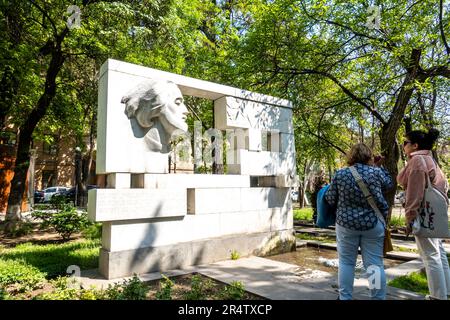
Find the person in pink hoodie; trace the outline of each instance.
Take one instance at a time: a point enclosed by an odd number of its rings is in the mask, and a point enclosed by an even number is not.
[[[426,183],[426,175],[428,174],[433,185],[437,189],[447,196],[448,186],[447,180],[443,173],[434,159],[431,151],[435,142],[439,135],[439,131],[432,129],[428,132],[416,130],[407,133],[403,145],[404,152],[408,157],[408,162],[405,168],[401,170],[397,177],[397,182],[405,188],[405,211],[407,234],[411,233],[413,221],[417,216],[424,194]],[[415,236],[416,243],[421,257],[425,267],[430,295],[426,298],[433,299],[442,299],[446,300],[448,295],[450,295],[450,276],[449,265],[446,253],[442,243],[442,239],[417,237]],[[426,161],[424,163],[421,158]]]

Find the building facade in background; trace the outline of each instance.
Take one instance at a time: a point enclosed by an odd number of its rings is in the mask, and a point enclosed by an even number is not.
[[[76,142],[74,138],[70,136],[59,136],[55,135],[45,140],[53,142],[39,141],[33,141],[31,153],[30,165],[27,180],[27,187],[22,206],[22,211],[27,211],[33,203],[34,190],[42,190],[49,187],[58,186],[71,187],[75,186],[77,182],[76,171]],[[10,183],[14,174],[14,165],[17,143],[17,131],[12,128],[8,128],[1,132],[0,141],[0,213],[5,213],[7,208],[7,203],[10,190]],[[87,184],[97,184],[95,172],[95,158],[89,171]],[[84,159],[78,164],[82,166]]]

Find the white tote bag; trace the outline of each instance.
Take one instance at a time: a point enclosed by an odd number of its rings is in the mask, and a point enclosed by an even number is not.
[[[426,174],[427,184],[424,192],[424,196],[417,216],[412,227],[412,233],[418,237],[431,238],[450,238],[450,233],[448,223],[448,202],[445,196],[431,184],[431,182],[427,171]],[[426,163],[422,156],[421,158],[424,163],[426,168]]]

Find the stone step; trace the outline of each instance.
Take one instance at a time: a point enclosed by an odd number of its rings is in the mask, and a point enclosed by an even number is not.
[[[420,256],[416,253],[397,251],[387,252],[386,258],[399,260],[408,261],[416,259],[418,259]],[[336,250],[337,250],[337,244],[335,243],[325,243],[320,241],[312,240],[301,240],[301,242],[300,243],[298,239],[297,242],[297,247],[304,246],[306,241],[306,246],[317,247],[325,249]],[[358,250],[359,254],[362,251]]]

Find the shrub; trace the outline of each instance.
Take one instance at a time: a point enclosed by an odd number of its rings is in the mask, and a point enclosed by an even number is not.
[[[1,286],[0,287],[0,301],[3,300],[9,300],[10,298],[10,297],[6,290]]]
[[[0,259],[0,286],[4,288],[10,285],[14,285],[13,291],[24,292],[29,290],[33,290],[42,286],[43,282],[45,282],[45,273],[41,272],[39,269],[28,264],[22,260],[6,260]]]
[[[159,289],[156,293],[156,299],[159,300],[172,300],[172,296],[171,298],[172,293],[172,289],[174,285],[174,284],[169,278],[162,274],[163,280],[160,281],[160,291]]]
[[[32,298],[35,300],[94,300],[103,298],[104,294],[102,291],[93,289],[86,289],[72,288],[70,285],[71,277],[59,277],[50,281],[50,282],[54,289],[53,291],[41,294]]]
[[[119,300],[145,300],[147,296],[149,290],[148,286],[143,283],[138,277],[137,275],[134,275],[132,279],[127,280],[122,283],[117,283],[113,285],[109,285],[102,295],[100,299]],[[99,295],[97,292],[97,298]]]
[[[49,211],[40,211],[36,210],[31,213],[32,218],[36,220],[40,220],[42,221],[40,226],[41,226],[42,229],[46,228],[50,226],[50,222],[49,222],[53,214],[53,212]]]
[[[46,204],[38,203],[40,204],[34,204],[33,209],[38,211],[41,210],[46,210],[50,208],[50,205]]]
[[[206,288],[205,284],[200,275],[193,275],[191,281],[191,290],[187,292],[184,296],[185,301],[186,300],[204,300],[206,297],[206,293],[204,292]]]
[[[231,258],[232,260],[236,260],[240,258],[240,254],[235,250],[234,249],[231,253]]]
[[[245,292],[244,286],[242,282],[236,281],[234,281],[230,283],[230,285],[225,286],[219,294],[222,300],[242,300],[244,296]]]
[[[46,211],[36,211],[32,213],[33,218],[41,219],[42,221],[41,227],[43,228],[52,227],[65,241],[69,239],[72,234],[79,232],[84,229],[90,224],[87,218],[87,212],[83,211],[79,213],[72,204],[58,203],[55,206],[57,211],[54,213]]]
[[[52,216],[51,224],[56,231],[64,240],[68,240],[73,233],[79,232],[83,229],[88,225],[87,213],[85,212],[78,213],[76,209],[69,204],[65,209],[58,213]]]
[[[68,204],[67,201],[65,197],[58,195],[53,195],[50,200],[50,204],[53,209],[58,211],[63,210],[66,205]],[[72,206],[72,204],[69,204],[70,205]]]
[[[123,292],[122,292],[124,300],[145,300],[149,291],[149,290],[148,286],[143,283],[138,277],[137,275],[134,275],[133,278],[126,281],[122,284],[123,290]]]
[[[94,224],[90,224],[83,230],[82,231],[83,236],[88,239],[101,239],[102,235],[102,224],[100,223],[96,223]]]
[[[103,300],[124,300],[122,294],[123,289],[120,283],[115,283],[117,284],[112,284],[108,285],[108,287],[104,292]]]
[[[57,289],[53,291],[37,295],[37,296],[33,297],[33,300],[77,300],[78,298],[78,294],[77,289],[72,288],[69,288],[65,289]]]
[[[92,300],[103,299],[103,295],[101,291],[98,291],[94,289],[82,289],[80,292],[79,299],[82,300]]]

